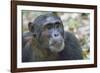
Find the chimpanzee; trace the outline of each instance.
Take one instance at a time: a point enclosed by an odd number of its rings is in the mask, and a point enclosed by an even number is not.
[[[64,27],[62,21],[59,16],[58,16],[54,14],[43,14],[45,15],[41,15],[36,18],[33,22],[29,22],[28,26],[29,30],[29,32],[27,32],[23,33],[22,42],[22,62],[27,62],[46,61],[67,60],[78,60],[83,59],[82,56],[82,50],[80,46],[80,44],[78,40],[74,35],[75,34],[69,33],[71,32],[66,32],[64,31]]]

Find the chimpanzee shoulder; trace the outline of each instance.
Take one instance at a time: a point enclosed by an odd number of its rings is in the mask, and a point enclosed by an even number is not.
[[[63,60],[77,60],[82,59],[82,49],[78,39],[75,37],[74,33],[69,32],[65,32],[64,34],[64,38],[65,44],[64,50],[59,53],[60,55],[60,59]]]
[[[24,32],[22,35],[22,48],[23,46],[22,51],[22,62],[30,62],[30,61],[32,57],[32,52],[33,54],[31,44],[32,37],[32,33],[30,32]]]

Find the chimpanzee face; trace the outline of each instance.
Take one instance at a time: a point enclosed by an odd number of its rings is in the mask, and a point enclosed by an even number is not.
[[[35,37],[38,41],[38,42],[41,46],[41,48],[45,48],[50,50],[52,52],[59,52],[63,50],[64,48],[64,32],[63,25],[61,20],[58,16],[54,15],[46,14],[48,15],[42,15],[36,18],[34,22],[29,24],[29,30],[33,33],[33,37]]]

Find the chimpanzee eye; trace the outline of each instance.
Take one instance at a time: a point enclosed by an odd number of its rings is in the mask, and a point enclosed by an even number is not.
[[[52,27],[52,25],[50,23],[48,26],[47,24],[47,29],[51,29]]]
[[[55,28],[59,28],[60,27],[60,23],[55,23]]]
[[[56,23],[55,28],[59,28],[59,24],[57,24]]]

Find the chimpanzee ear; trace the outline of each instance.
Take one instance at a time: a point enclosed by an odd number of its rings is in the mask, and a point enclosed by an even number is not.
[[[34,26],[32,25],[35,25],[31,22],[29,22],[28,27],[29,31],[32,32],[33,37],[35,37],[36,39],[37,35],[34,31]]]
[[[34,30],[32,22],[29,22],[28,24],[28,28],[30,32],[32,32],[33,28]]]

